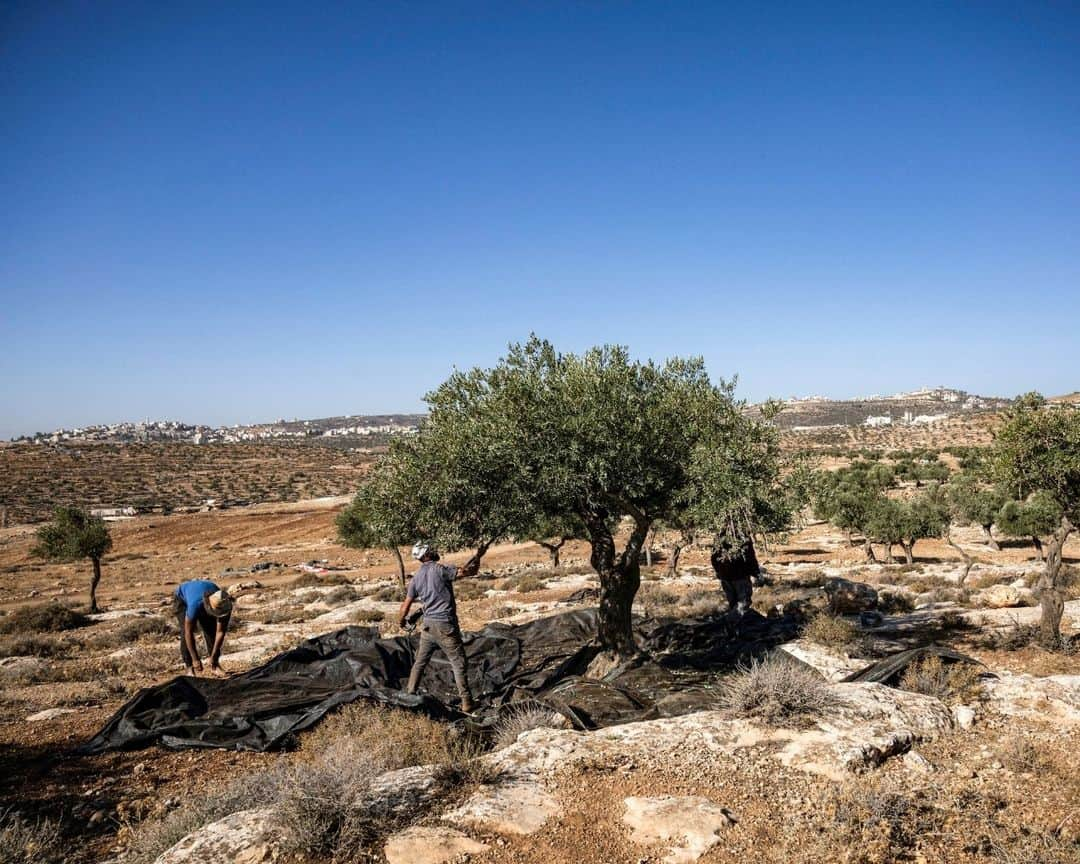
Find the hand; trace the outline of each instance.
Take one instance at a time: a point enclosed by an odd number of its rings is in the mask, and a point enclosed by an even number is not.
[[[201,662],[194,665],[194,670],[193,674],[197,675],[204,673],[204,667]]]
[[[405,629],[406,623],[406,619],[403,617],[398,619],[398,625],[399,629]]]

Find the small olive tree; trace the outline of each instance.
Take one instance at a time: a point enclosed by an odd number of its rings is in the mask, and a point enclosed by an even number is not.
[[[1025,501],[1011,500],[1004,503],[997,517],[997,523],[1001,532],[1010,537],[1029,539],[1040,560],[1045,560],[1043,538],[1051,535],[1059,527],[1062,515],[1062,509],[1051,495],[1043,489],[1032,493]]]
[[[971,471],[962,471],[951,479],[945,488],[946,496],[953,519],[960,525],[976,525],[982,528],[991,549],[998,552],[1001,548],[993,535],[992,528],[1005,501],[1005,497],[1000,489],[983,481]]]
[[[390,451],[369,473],[351,503],[339,513],[336,522],[339,540],[346,546],[352,548],[385,548],[393,554],[396,562],[399,587],[403,596],[406,586],[406,569],[400,547],[410,545],[419,539],[420,530],[419,526],[422,501],[421,491],[422,485],[418,464],[408,444],[395,441]]]
[[[64,507],[55,508],[52,521],[37,529],[37,542],[34,548],[34,554],[52,561],[68,562],[89,558],[93,567],[90,588],[90,613],[99,612],[96,596],[96,591],[101,578],[101,560],[112,547],[112,541],[108,527],[104,520],[76,507]]]
[[[1045,511],[1049,502],[1056,510],[1057,520],[1047,543],[1045,567],[1038,584],[1041,607],[1040,638],[1045,645],[1052,647],[1060,644],[1060,624],[1064,608],[1062,550],[1080,515],[1080,410],[1070,405],[1049,405],[1039,394],[1029,394],[1017,400],[996,435],[991,462],[994,477],[1008,494],[1030,506],[1035,493],[1042,493],[1040,508]]]

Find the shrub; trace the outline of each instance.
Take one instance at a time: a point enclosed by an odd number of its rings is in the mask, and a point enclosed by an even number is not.
[[[503,590],[515,590],[519,593],[530,593],[546,589],[546,582],[543,578],[532,573],[524,573],[506,580],[503,586]]]
[[[294,588],[315,587],[325,587],[350,584],[350,579],[341,573],[331,572],[324,574],[318,574],[305,571],[298,576],[290,583],[290,587]]]
[[[322,613],[318,611],[299,608],[279,608],[270,610],[263,614],[261,621],[265,624],[284,624],[301,623],[313,619]]]
[[[0,861],[4,864],[51,864],[64,861],[65,857],[61,851],[61,841],[58,823],[45,819],[31,821],[19,813],[8,810],[0,812]]]
[[[375,609],[357,609],[351,616],[354,621],[365,623],[375,623],[385,620],[386,616],[383,611]]]
[[[67,655],[72,646],[61,637],[54,635],[39,634],[31,633],[0,639],[0,657],[25,656],[30,655],[38,657],[62,657]]]
[[[828,613],[821,613],[811,618],[803,629],[802,636],[812,642],[834,649],[843,650],[855,644],[858,638],[858,631],[856,626],[851,622],[841,617]]]
[[[741,716],[760,718],[770,723],[795,719],[804,719],[820,713],[839,701],[825,680],[815,670],[794,661],[770,657],[763,660],[752,660],[751,664],[725,679],[721,686],[721,700],[725,708]]]
[[[462,601],[470,601],[479,599],[485,597],[488,589],[484,584],[479,582],[474,579],[467,579],[455,583],[454,590],[456,599]]]
[[[22,607],[0,618],[0,633],[55,632],[70,630],[86,626],[91,623],[86,615],[69,607],[55,602],[46,604]]]
[[[910,665],[903,675],[901,681],[902,689],[934,697],[946,702],[968,702],[982,698],[981,673],[974,663],[960,662],[945,665],[939,657],[933,656],[917,661]]]
[[[331,605],[349,603],[361,599],[361,595],[352,587],[348,585],[341,585],[327,593],[320,598],[324,603]]]
[[[537,702],[524,702],[518,705],[512,705],[504,712],[495,725],[493,733],[494,747],[500,748],[513,744],[522,733],[539,728],[550,728],[562,725],[562,718],[549,707]]]
[[[878,595],[878,610],[884,614],[904,614],[914,611],[915,605],[914,598],[908,593],[901,591],[880,591]]]

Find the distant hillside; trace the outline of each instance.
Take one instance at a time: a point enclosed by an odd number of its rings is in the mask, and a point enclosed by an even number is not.
[[[935,423],[957,415],[967,415],[979,412],[1000,410],[1010,404],[1011,399],[974,395],[961,390],[940,387],[887,396],[871,396],[847,400],[834,400],[817,397],[789,399],[783,402],[783,409],[776,419],[777,425],[784,430],[795,430],[850,426],[878,427]]]

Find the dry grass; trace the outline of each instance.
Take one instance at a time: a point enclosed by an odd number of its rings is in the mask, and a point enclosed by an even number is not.
[[[750,665],[724,680],[722,687],[722,703],[730,711],[740,716],[760,718],[769,723],[778,723],[795,720],[804,721],[837,704],[838,700],[826,681],[816,671],[796,662],[770,657],[761,661],[753,660]]]
[[[823,646],[838,650],[846,650],[857,643],[859,636],[857,627],[851,622],[841,617],[827,613],[822,613],[811,618],[802,631],[802,636],[810,641]]]
[[[946,664],[937,656],[919,660],[908,667],[901,679],[901,687],[906,690],[934,697],[949,703],[965,703],[981,699],[983,694],[980,668],[972,663],[961,662]]]
[[[52,603],[22,607],[0,617],[0,634],[15,634],[65,631],[87,626],[91,621],[86,615],[69,607],[54,602]]]
[[[486,596],[488,586],[474,579],[466,579],[454,583],[454,590],[455,598],[460,601],[470,601],[480,599]]]
[[[322,575],[305,571],[295,578],[289,585],[290,588],[321,587],[326,587],[351,584],[351,579],[342,573],[330,572]]]
[[[332,606],[355,602],[363,596],[350,585],[341,585],[323,595],[320,599],[325,603]]]
[[[51,864],[64,861],[58,823],[45,819],[30,821],[19,813],[9,810],[0,813],[0,863],[5,864]]]
[[[44,658],[56,658],[68,656],[76,646],[61,636],[52,634],[29,633],[0,639],[0,657],[25,656],[29,655]]]
[[[506,579],[502,585],[502,590],[513,590],[519,593],[532,593],[546,589],[546,578],[542,575],[532,572],[526,572]]]
[[[496,724],[493,733],[493,742],[496,749],[513,744],[522,733],[540,728],[551,728],[563,725],[563,718],[550,708],[536,702],[524,702],[519,705],[513,705],[505,711]]]
[[[386,616],[383,611],[375,609],[358,609],[350,616],[353,621],[361,623],[376,623],[385,620]]]

